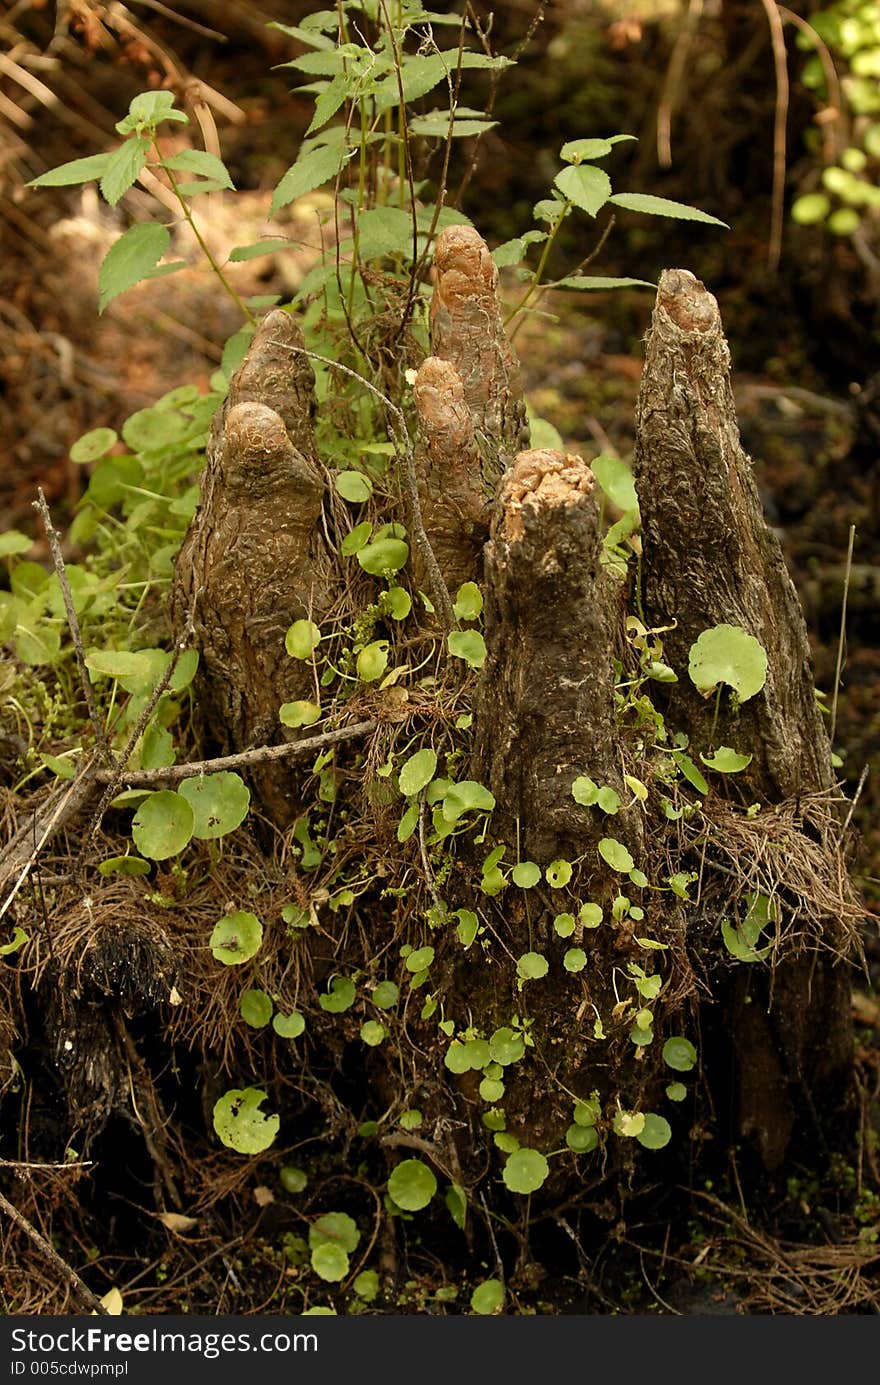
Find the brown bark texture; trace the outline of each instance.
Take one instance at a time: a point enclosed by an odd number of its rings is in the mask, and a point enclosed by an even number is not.
[[[779,541],[764,519],[749,459],[740,444],[730,380],[730,358],[715,297],[687,270],[668,270],[660,278],[638,404],[634,467],[643,529],[644,611],[650,625],[675,625],[664,637],[666,656],[681,675],[673,697],[677,726],[690,734],[692,750],[707,750],[715,713],[714,698],[707,702],[684,676],[690,647],[703,631],[721,623],[741,627],[759,640],[768,656],[765,688],[740,706],[723,704],[713,739],[750,752],[754,758],[736,781],[742,802],[780,803],[829,797],[833,782],[829,741],[816,701],[807,634],[797,594],[786,568]],[[852,1051],[846,931],[830,916],[805,951],[781,956],[771,972],[747,966],[735,973],[723,1008],[736,1066],[739,1132],[754,1140],[767,1167],[780,1164],[799,1119],[819,1134],[819,1111],[827,1127],[849,1104]],[[834,822],[816,826],[816,815],[803,832],[828,840]]]
[[[213,426],[201,488],[200,504],[177,560],[171,608],[178,633],[191,621],[200,655],[198,686],[200,709],[210,737],[227,753],[280,740],[279,705],[314,695],[314,681],[308,664],[287,657],[284,646],[285,631],[298,619],[319,621],[327,603],[326,556],[320,525],[324,484],[318,467],[312,420],[315,407],[313,374],[305,356],[292,349],[303,345],[300,329],[290,314],[274,310],[260,324],[243,365],[231,383],[229,395]],[[271,765],[253,771],[253,782],[263,808],[276,823],[287,826],[298,807],[291,795],[292,778],[286,765]]]

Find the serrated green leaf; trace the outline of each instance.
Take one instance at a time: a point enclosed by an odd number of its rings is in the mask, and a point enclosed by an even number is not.
[[[571,165],[562,170],[554,179],[554,184],[570,202],[594,218],[599,211],[611,197],[612,189],[610,180],[604,171],[592,165]]]
[[[99,274],[99,312],[103,312],[110,301],[142,280],[168,249],[170,242],[170,234],[167,228],[159,223],[149,222],[133,226],[121,236],[109,250],[101,266]]]
[[[144,136],[127,140],[114,152],[101,180],[100,186],[101,194],[110,206],[114,206],[134,183],[147,161],[151,147],[151,140]]]
[[[27,183],[27,187],[51,187],[70,186],[102,178],[114,156],[112,151],[67,162],[50,170]]]
[[[698,209],[667,199],[647,194],[633,193],[612,194],[607,200],[612,204],[627,210],[648,214],[693,221],[719,226],[725,229],[729,229],[726,223]]]
[[[283,176],[273,194],[269,214],[270,218],[275,216],[283,207],[335,178],[338,171],[347,161],[351,154],[332,148],[319,147],[301,155]]]
[[[193,173],[209,179],[219,187],[235,191],[235,185],[224,163],[216,156],[205,151],[190,148],[172,156],[163,158],[162,162],[164,167],[173,171],[183,171]]]

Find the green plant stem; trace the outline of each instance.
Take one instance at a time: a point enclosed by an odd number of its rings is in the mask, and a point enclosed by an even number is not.
[[[171,189],[181,208],[185,219],[192,231],[212,271],[225,291],[248,322],[252,325],[256,325],[256,318],[224,274],[221,268],[204,239],[194,219],[190,206],[180,191],[174,172],[165,165],[157,144],[155,146],[160,165],[168,178]]]
[[[545,241],[540,259],[531,283],[523,296],[510,312],[504,322],[505,328],[519,314],[524,311],[538,290],[551,248],[564,219],[573,204],[567,199],[562,205],[562,210],[558,219]]]

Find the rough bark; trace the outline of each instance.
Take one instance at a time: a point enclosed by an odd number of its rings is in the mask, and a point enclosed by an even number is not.
[[[299,329],[289,314],[275,311],[262,322],[212,431],[197,513],[178,556],[172,600],[174,623],[179,633],[191,619],[201,659],[197,685],[200,706],[208,731],[224,751],[237,751],[283,738],[277,712],[282,702],[314,697],[314,680],[309,664],[288,658],[284,646],[285,631],[296,619],[320,620],[328,598],[319,525],[324,487],[316,462],[312,417],[314,409],[313,376],[304,356],[284,348],[303,344]],[[289,768],[281,763],[252,771],[252,782],[262,806],[276,825],[289,824],[297,809]]]
[[[544,864],[569,852],[578,855],[599,836],[596,809],[579,806],[570,794],[574,778],[583,774],[623,792],[615,733],[613,655],[619,643],[622,608],[619,585],[602,566],[599,518],[592,471],[579,456],[548,450],[520,452],[501,486],[486,557],[486,605],[484,615],[487,656],[477,717],[477,770],[498,800],[497,832],[514,842],[518,823],[521,854]]]
[[[685,674],[690,646],[703,631],[722,622],[743,627],[763,644],[769,661],[766,687],[723,724],[754,755],[747,780],[774,802],[831,787],[830,747],[816,702],[808,640],[800,605],[777,538],[764,519],[750,463],[740,444],[730,380],[730,359],[716,300],[692,274],[672,269],[661,275],[638,404],[634,467],[642,520],[645,611],[653,625],[676,625],[663,639],[671,665]],[[714,709],[693,690],[682,704],[692,735],[706,745]]]
[[[664,636],[665,656],[681,677],[673,696],[676,728],[688,731],[694,751],[708,748],[714,710],[687,680],[688,649],[703,631],[720,623],[742,627],[762,642],[769,662],[764,689],[737,708],[722,707],[714,740],[753,754],[752,764],[737,778],[736,789],[745,803],[755,800],[770,805],[828,793],[832,785],[830,747],[815,697],[808,640],[799,602],[776,537],[764,520],[749,461],[740,444],[730,381],[730,360],[716,300],[692,274],[674,269],[661,275],[638,404],[635,473],[643,527],[644,610],[653,626],[676,625]],[[810,940],[800,955],[781,955],[772,969],[740,965],[730,984],[719,1029],[728,1032],[737,1070],[738,1129],[755,1143],[766,1166],[779,1165],[798,1126],[821,1136],[819,1112],[829,1133],[849,1100],[852,1048],[847,967],[837,954],[846,950],[844,929],[829,915],[821,937]]]
[[[465,399],[472,415],[481,461],[481,477],[488,499],[493,496],[503,468],[518,451],[529,443],[526,415],[516,356],[505,335],[498,291],[498,274],[487,245],[473,228],[454,225],[443,230],[437,240],[435,255],[436,281],[431,307],[431,344],[433,354],[453,364],[462,382]]]
[[[461,377],[450,362],[431,356],[420,367],[413,389],[420,427],[415,457],[423,522],[446,585],[453,597],[460,584],[474,578],[480,567],[482,549],[488,535],[490,507],[479,473],[479,458],[472,416],[467,406]],[[417,551],[413,554],[417,585],[428,591],[427,576],[421,569]]]

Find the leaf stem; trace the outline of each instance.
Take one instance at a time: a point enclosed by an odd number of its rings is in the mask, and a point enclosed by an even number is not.
[[[180,190],[173,171],[164,162],[157,144],[155,146],[159,163],[168,178],[171,189],[182,210],[185,220],[190,227],[212,271],[228,295],[248,322],[252,325],[256,325],[256,318],[227,278],[200,232],[189,205]]]

